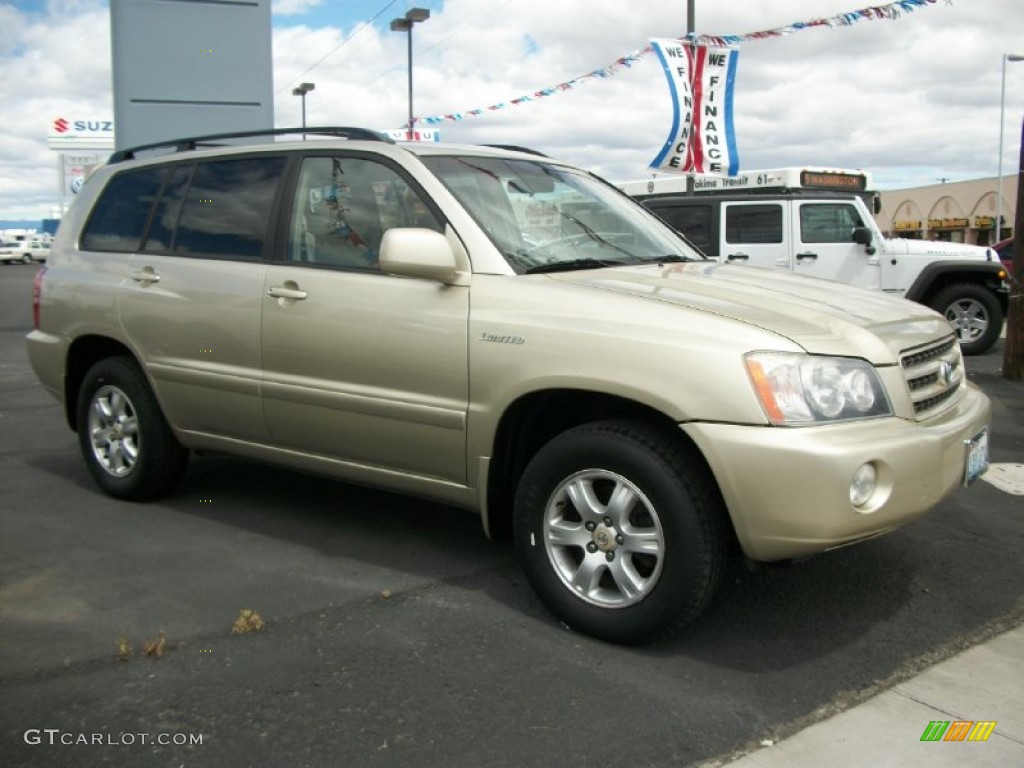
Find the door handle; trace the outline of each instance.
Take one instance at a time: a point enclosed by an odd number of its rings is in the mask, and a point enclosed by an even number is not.
[[[798,260],[807,259],[812,259],[816,260],[818,258],[818,254],[811,252],[801,253],[795,255]]]
[[[149,284],[159,282],[161,278],[158,274],[153,271],[151,267],[147,267],[140,270],[135,270],[131,272],[131,279],[136,282],[144,284]]]
[[[727,258],[728,261],[740,260],[749,260],[749,255],[744,253],[737,253],[733,254],[728,254]]]
[[[307,298],[307,292],[300,290],[293,282],[290,287],[286,285],[280,286],[273,286],[268,289],[268,296],[280,299],[301,300]]]

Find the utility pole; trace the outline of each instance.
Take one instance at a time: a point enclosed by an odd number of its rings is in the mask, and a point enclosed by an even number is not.
[[[1015,218],[1014,223],[1012,268],[1014,273],[1009,280],[1011,287],[1006,323],[1006,338],[1004,348],[1003,374],[1006,379],[1017,381],[1024,381],[1024,120],[1022,120],[1020,154]]]

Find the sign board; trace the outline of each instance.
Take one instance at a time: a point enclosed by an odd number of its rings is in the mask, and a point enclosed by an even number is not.
[[[736,176],[739,166],[733,121],[733,98],[738,52],[735,48],[716,48],[685,44],[677,40],[652,39],[651,44],[660,61],[669,84],[673,113],[669,135],[659,153],[650,164],[651,168],[660,171]]]
[[[50,149],[58,151],[100,149],[112,150],[114,146],[114,124],[112,119],[95,116],[81,116],[68,114],[55,116],[49,124],[48,143]]]
[[[271,21],[271,0],[203,0],[199,2],[168,2],[160,0],[110,0],[113,112],[117,125],[116,147],[121,149],[181,138],[223,133],[266,130],[274,127]],[[238,144],[265,141],[262,137],[233,140]],[[300,105],[294,101],[294,115]]]
[[[62,197],[67,197],[77,194],[88,177],[97,167],[105,162],[107,157],[106,153],[82,151],[62,153],[61,182]]]

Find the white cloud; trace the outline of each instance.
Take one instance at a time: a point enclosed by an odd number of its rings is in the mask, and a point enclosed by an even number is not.
[[[323,0],[273,0],[272,7],[273,13],[279,15],[302,15],[322,5]]]
[[[882,184],[928,184],[940,177],[959,179],[996,175],[1001,53],[1023,51],[1024,5],[1017,0],[958,0],[930,4],[897,20],[863,20],[846,27],[811,29],[782,37],[744,42],[740,47],[735,121],[742,168],[811,164],[868,168]],[[570,80],[645,46],[649,37],[676,37],[685,33],[685,3],[625,3],[620,0],[449,0],[414,30],[415,113],[421,117],[482,108]],[[110,115],[109,19],[102,3],[65,0],[34,16],[0,4],[0,78],[0,97],[10,115],[0,139],[0,178],[18,180],[0,187],[0,218],[45,215],[56,198],[56,162],[44,146],[48,122],[59,113]],[[671,118],[667,87],[654,56],[645,56],[635,66],[550,97],[440,126],[446,141],[523,144],[573,161],[615,180],[647,176],[647,165],[665,139]],[[317,11],[274,29],[276,125],[291,126],[300,123],[300,101],[290,91],[300,79],[317,83],[306,99],[307,123],[397,128],[406,120],[406,36],[384,28],[309,25],[328,16],[332,3],[313,0],[278,0],[274,12],[296,14]],[[717,35],[754,32],[864,7],[850,0],[766,0],[756,3],[714,3],[697,0],[697,32]],[[1016,167],[1020,122],[1024,114],[1024,63],[1007,66],[1005,169]],[[364,20],[378,12],[383,1],[365,2]],[[352,0],[345,0],[347,18],[352,18]]]

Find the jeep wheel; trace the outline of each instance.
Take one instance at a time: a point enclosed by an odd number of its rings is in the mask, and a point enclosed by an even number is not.
[[[712,598],[725,562],[726,514],[718,489],[699,454],[674,435],[643,424],[625,421],[607,421],[574,428],[553,439],[536,454],[522,477],[515,499],[515,527],[517,544],[529,582],[550,611],[569,626],[598,638],[619,643],[641,643],[671,632],[697,616]]]
[[[87,465],[95,480],[106,493],[117,498],[142,501],[166,493],[182,477],[187,461],[187,451],[180,446],[167,424],[142,370],[127,358],[117,357],[98,361],[86,374],[78,395],[77,408],[77,429],[80,447]]]
[[[968,283],[963,283],[946,287],[937,293],[929,306],[944,315],[954,329],[960,343],[961,350],[964,355],[976,355],[984,353],[993,346],[1000,335],[1003,323],[1003,312],[997,297],[990,291],[980,285]]]

